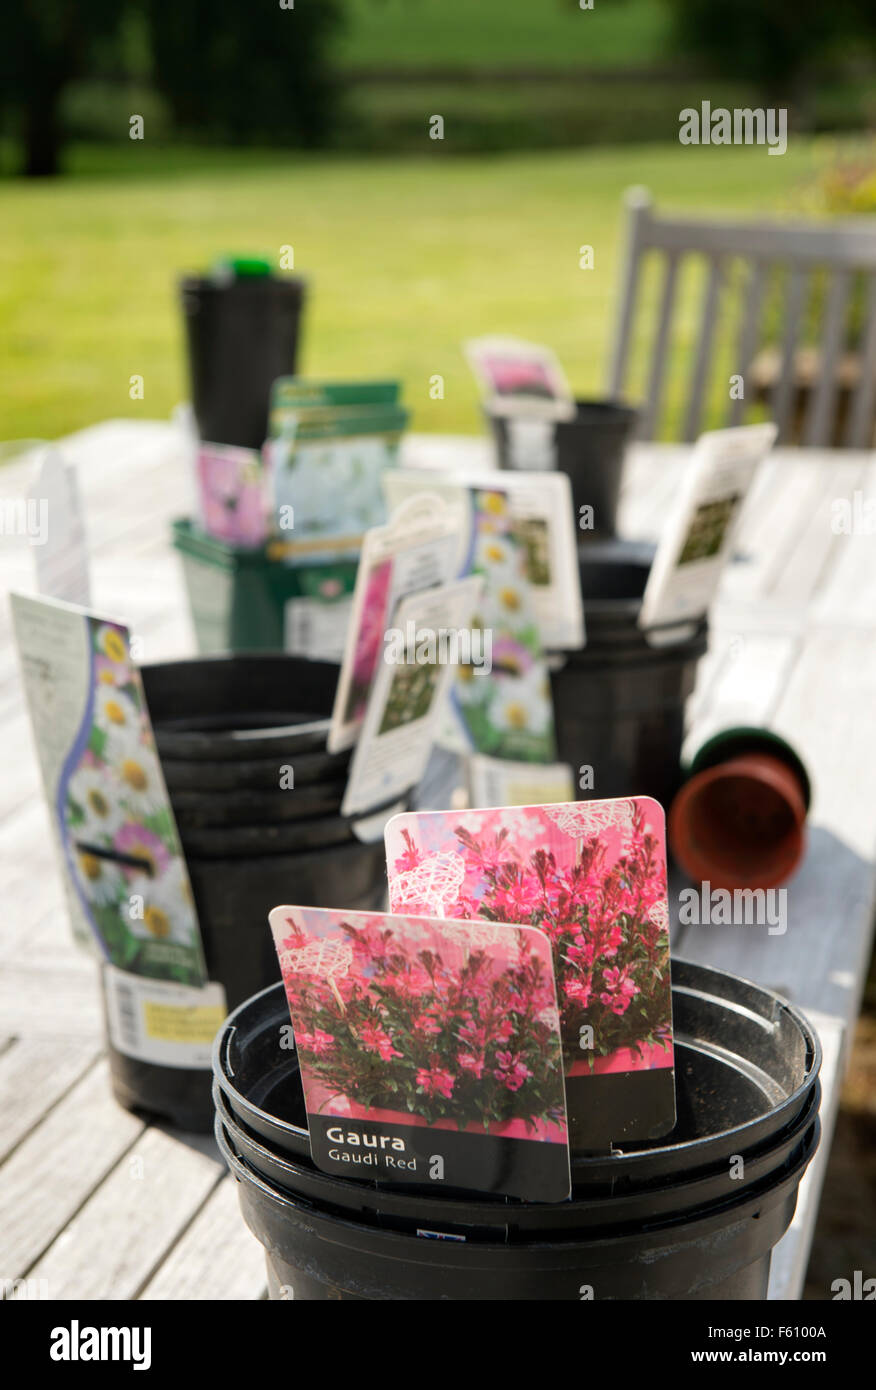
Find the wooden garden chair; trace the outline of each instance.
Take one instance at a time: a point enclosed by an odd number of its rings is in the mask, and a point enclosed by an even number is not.
[[[876,220],[838,223],[725,222],[656,217],[647,191],[637,187],[627,193],[628,224],[619,316],[608,378],[608,395],[622,398],[629,390],[629,366],[643,261],[652,252],[663,258],[662,280],[639,437],[654,440],[660,427],[680,267],[687,256],[705,257],[707,275],[682,421],[681,438],[691,442],[700,432],[714,379],[715,344],[724,329],[735,337],[732,373],[743,378],[743,397],[732,399],[729,385],[724,419],[709,419],[710,425],[739,425],[754,402],[766,400],[769,415],[779,425],[779,442],[816,446],[870,447],[873,442],[876,382]],[[762,334],[763,308],[774,271],[785,272],[779,344],[764,348]],[[801,346],[801,334],[815,280],[826,280],[816,348]],[[850,312],[859,279],[863,296],[863,318],[856,352],[846,350]],[[732,273],[738,262],[743,273],[742,301],[734,315],[726,312]]]

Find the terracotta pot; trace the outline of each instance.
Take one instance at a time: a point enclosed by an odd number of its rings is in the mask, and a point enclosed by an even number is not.
[[[671,849],[680,866],[694,881],[708,881],[714,889],[771,888],[785,881],[797,867],[805,849],[805,824],[810,794],[808,777],[797,755],[781,740],[763,730],[736,730],[708,741],[692,764],[692,774],[676,796],[670,811],[668,824]]]

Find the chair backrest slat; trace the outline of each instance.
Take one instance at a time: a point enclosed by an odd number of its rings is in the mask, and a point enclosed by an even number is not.
[[[849,270],[840,267],[832,277],[824,316],[817,386],[810,398],[804,430],[804,443],[811,447],[825,447],[830,443],[838,393],[837,373],[844,341],[844,332],[851,279]]]
[[[670,253],[665,259],[664,276],[657,327],[653,346],[645,407],[639,431],[645,439],[654,437],[658,428],[661,402],[668,356],[669,334],[676,288],[679,259],[678,254]]]
[[[847,447],[863,449],[871,446],[873,441],[874,398],[876,398],[876,275],[868,281],[864,321],[860,352],[860,376],[853,394],[844,441]]]
[[[683,434],[685,441],[689,442],[695,439],[700,431],[703,402],[710,369],[719,294],[723,276],[723,261],[716,256],[710,259],[709,272],[703,302],[700,330],[691,387],[685,419]]]
[[[753,263],[746,287],[745,300],[739,338],[735,374],[741,378],[742,393],[737,392],[731,396],[726,422],[729,427],[741,424],[746,401],[745,392],[751,388],[746,379],[755,356],[769,269],[768,262],[757,260]]]
[[[626,373],[635,312],[641,262],[641,252],[647,241],[651,218],[650,201],[645,190],[634,188],[627,192],[625,201],[628,212],[627,221],[627,239],[624,256],[620,308],[615,340],[610,360],[608,379],[608,395],[611,399],[620,395]]]
[[[778,428],[778,442],[784,442],[788,436],[795,385],[795,355],[809,278],[808,274],[798,266],[793,266],[790,270],[785,298],[781,356],[779,375],[774,387],[771,400],[772,416]]]
[[[685,439],[694,438],[702,426],[704,410],[710,400],[709,381],[719,327],[728,295],[722,293],[729,264],[740,260],[750,265],[737,342],[736,374],[742,378],[742,394],[733,391],[725,415],[728,424],[741,424],[754,396],[767,392],[780,439],[786,441],[796,429],[796,398],[801,384],[809,391],[802,443],[820,447],[836,441],[838,406],[845,408],[847,383],[840,380],[840,368],[845,372],[846,326],[855,278],[862,276],[867,296],[864,330],[856,350],[860,367],[842,441],[860,448],[872,444],[876,390],[876,218],[834,223],[732,222],[724,223],[656,217],[645,190],[634,189],[628,197],[627,241],[617,333],[608,371],[608,392],[615,399],[626,394],[643,258],[650,252],[661,252],[664,270],[639,435],[651,439],[657,434],[672,343],[672,324],[678,278],[688,254],[703,254],[710,262],[681,433]],[[812,382],[800,373],[807,359],[800,352],[801,333],[814,276],[824,270],[830,271],[829,288],[822,313]],[[771,273],[781,267],[787,276],[782,315],[777,371],[761,352],[765,296]],[[757,381],[751,369],[757,363]]]

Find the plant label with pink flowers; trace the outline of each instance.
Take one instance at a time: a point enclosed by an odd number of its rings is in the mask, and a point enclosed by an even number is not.
[[[389,524],[367,530],[359,562],[351,612],[328,738],[328,751],[337,752],[352,746],[361,732],[370,694],[381,667],[387,631],[392,626],[392,617],[401,600],[410,594],[448,582],[456,576],[455,558],[457,549],[456,520],[438,498],[418,498],[402,509]]]
[[[391,910],[446,918],[522,924],[539,928],[551,941],[561,1019],[571,1151],[603,1151],[613,1144],[656,1138],[669,1132],[676,1122],[664,809],[650,797],[457,812],[404,813],[387,823],[386,840]]]
[[[129,634],[124,626],[62,602],[11,594],[12,615],[35,742],[74,930],[77,939],[97,946],[104,960],[120,971],[193,989],[203,986],[207,978],[199,926],[184,858],[155,746],[139,670],[131,658]]]
[[[528,926],[442,920],[432,917],[281,906],[269,914],[292,1020],[306,1105],[313,1162],[324,1171],[344,1177],[491,1193],[536,1201],[562,1201],[572,1192],[561,1039],[551,944],[544,932]]]

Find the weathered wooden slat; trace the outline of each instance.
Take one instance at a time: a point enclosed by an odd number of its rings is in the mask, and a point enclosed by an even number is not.
[[[828,578],[841,555],[845,537],[836,535],[832,528],[833,502],[838,495],[852,495],[864,482],[867,473],[866,456],[852,451],[831,457],[827,467],[822,456],[807,450],[804,457],[813,475],[813,482],[806,490],[809,514],[802,508],[795,524],[792,537],[784,537],[776,552],[776,562],[771,570],[768,594],[771,601],[786,600],[801,603],[810,601],[818,591],[822,578]]]
[[[4,1160],[16,1146],[57,1103],[97,1060],[100,1051],[96,1043],[81,1039],[18,1038],[12,1040],[10,1046],[0,1054],[0,1163]]]
[[[119,1107],[111,1097],[107,1066],[101,1062],[84,1077],[28,1136],[0,1168],[0,1266],[6,1278],[23,1277],[67,1225],[77,1211],[144,1130],[143,1122]],[[64,1046],[64,1031],[57,1030],[57,1046]],[[50,1297],[57,1298],[60,1291],[50,1285]]]
[[[191,1224],[165,1259],[140,1296],[143,1301],[184,1300],[219,1301],[230,1300],[253,1300],[263,1297],[265,1289],[264,1249],[246,1227],[240,1211],[236,1182],[227,1175],[218,1185]]]
[[[876,464],[870,464],[859,478],[857,486],[849,489],[847,482],[834,488],[830,503],[831,513],[829,525],[836,543],[832,553],[833,563],[821,587],[813,608],[813,622],[827,626],[853,625],[873,629],[876,625],[876,494]],[[853,528],[851,533],[831,528],[847,522]]]
[[[810,1249],[815,1230],[821,1192],[830,1154],[830,1142],[823,1139],[801,1182],[795,1214],[788,1231],[772,1252],[768,1300],[796,1300],[801,1297],[806,1277]],[[832,1135],[836,1121],[846,1060],[846,1044],[847,1032],[844,1022],[815,1010],[808,1010],[807,1016],[819,1035],[823,1052],[821,1075],[822,1097],[820,1112],[823,1134]],[[825,1288],[823,1298],[830,1298],[830,1290]]]
[[[217,1153],[211,1152],[205,1140],[178,1137],[157,1128],[147,1129],[30,1271],[30,1278],[46,1280],[51,1298],[132,1300],[150,1279],[166,1254],[203,1205],[223,1173]]]
[[[724,274],[724,266],[721,258],[715,257],[710,260],[703,303],[700,329],[694,362],[694,367],[684,424],[683,438],[691,443],[699,433],[713,352],[719,296]]]
[[[845,342],[846,312],[852,276],[841,266],[832,273],[823,323],[818,383],[811,397],[804,427],[804,443],[810,447],[825,447],[831,442],[838,389],[837,371],[840,355]]]

